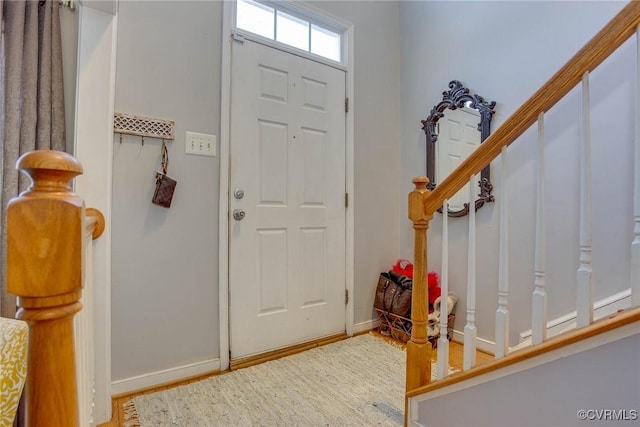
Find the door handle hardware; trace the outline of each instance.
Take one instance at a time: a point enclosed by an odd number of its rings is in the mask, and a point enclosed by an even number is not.
[[[241,209],[235,209],[233,212],[233,217],[234,219],[239,221],[243,219],[245,216],[245,211]]]

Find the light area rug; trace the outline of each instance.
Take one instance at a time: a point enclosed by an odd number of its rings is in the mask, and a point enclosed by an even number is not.
[[[156,427],[267,426],[397,426],[403,425],[405,373],[405,352],[400,348],[372,335],[366,334],[312,349],[304,352],[152,394],[138,396],[125,404],[125,426]]]

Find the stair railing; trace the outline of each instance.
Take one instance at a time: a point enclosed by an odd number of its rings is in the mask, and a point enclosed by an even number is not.
[[[415,188],[409,195],[409,218],[414,224],[414,271],[411,339],[407,344],[406,387],[407,394],[431,382],[431,346],[427,340],[427,290],[426,273],[428,269],[426,248],[428,223],[439,208],[447,211],[446,201],[451,198],[468,182],[475,188],[477,174],[499,155],[503,154],[502,172],[504,184],[506,176],[506,148],[517,139],[537,121],[539,129],[539,157],[544,159],[544,114],[581,82],[583,95],[583,140],[581,146],[581,173],[580,266],[577,273],[577,324],[579,328],[589,325],[593,320],[593,284],[591,274],[591,199],[589,83],[589,74],[635,33],[638,34],[638,73],[636,118],[634,189],[634,228],[631,249],[631,281],[632,307],[640,306],[640,2],[630,1],[615,17],[485,141],[481,146],[432,191],[427,190],[428,179],[424,176],[414,179]],[[535,267],[532,320],[532,340],[534,345],[542,343],[546,338],[547,321],[544,270],[544,224],[542,164],[538,162]],[[508,349],[508,294],[506,236],[506,208],[503,206],[500,230],[501,237],[496,343],[497,358],[504,357]],[[474,337],[475,299],[474,278],[470,278],[467,302],[467,323],[465,327],[464,370],[475,367],[476,341]],[[473,274],[475,253],[474,218],[470,214],[469,261],[469,275]],[[441,350],[439,341],[439,359],[447,353],[448,346]],[[441,331],[446,329],[446,316],[441,316]],[[445,377],[444,369],[438,368],[438,379]],[[444,214],[443,233],[448,228]],[[443,254],[444,263],[448,258]]]
[[[90,403],[92,392],[86,389],[92,381],[90,349],[84,349],[91,338],[91,316],[82,315],[79,319],[74,319],[85,303],[90,310],[91,304],[83,293],[85,274],[86,249],[88,235],[93,239],[98,238],[104,229],[104,219],[97,209],[85,209],[84,201],[71,190],[71,180],[82,173],[82,167],[78,161],[66,153],[45,150],[26,153],[19,158],[16,166],[32,180],[31,186],[7,205],[7,277],[8,291],[18,297],[16,318],[26,321],[29,325],[27,376],[24,394],[27,426],[63,426],[68,427],[91,425],[90,408],[78,408],[79,392],[84,406]],[[77,335],[83,350],[77,360],[75,341]],[[82,369],[82,383],[78,383],[77,367]]]

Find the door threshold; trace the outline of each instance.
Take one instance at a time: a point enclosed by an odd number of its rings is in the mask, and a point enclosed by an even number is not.
[[[305,342],[291,346],[254,355],[231,360],[230,366],[230,370],[235,370],[245,368],[273,360],[299,353],[317,347],[346,339],[348,336],[344,332]]]

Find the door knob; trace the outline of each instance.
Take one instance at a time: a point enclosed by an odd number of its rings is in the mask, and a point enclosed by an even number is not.
[[[245,216],[245,211],[241,209],[235,209],[233,212],[233,218],[238,221],[243,219]]]
[[[233,192],[234,197],[237,199],[241,199],[244,197],[244,193],[243,189],[239,188],[235,188]]]

